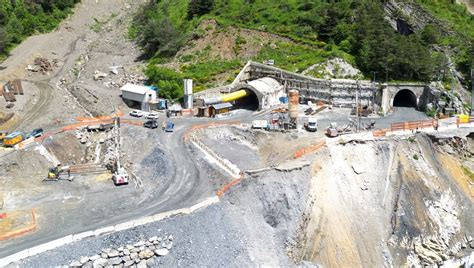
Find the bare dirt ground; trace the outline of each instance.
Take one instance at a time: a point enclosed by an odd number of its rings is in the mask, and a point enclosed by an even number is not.
[[[74,9],[74,14],[60,25],[57,30],[50,33],[33,36],[24,41],[12,51],[10,56],[1,64],[0,81],[6,81],[16,78],[28,81],[26,85],[25,96],[19,97],[20,101],[13,111],[17,113],[15,122],[7,126],[9,130],[27,127],[21,123],[34,121],[39,125],[47,125],[54,121],[71,121],[71,117],[89,114],[89,110],[94,113],[109,113],[113,110],[113,106],[120,103],[118,92],[101,85],[101,81],[94,83],[92,75],[97,69],[108,73],[111,66],[122,66],[121,74],[129,70],[135,70],[140,63],[135,60],[140,54],[139,50],[126,37],[126,27],[132,13],[140,3],[136,1],[101,1],[87,0],[82,2]],[[35,57],[43,57],[50,61],[57,60],[59,64],[49,74],[33,73],[27,71],[26,66],[33,64]],[[4,105],[0,104],[0,112],[8,113]],[[83,63],[83,57],[89,60]]]
[[[318,154],[317,161],[313,162],[309,209],[302,221],[302,229],[294,258],[298,261],[306,260],[328,266],[393,266],[432,264],[451,258],[464,256],[473,250],[460,245],[474,232],[473,209],[472,196],[464,189],[467,182],[460,182],[459,163],[455,156],[444,154],[425,137],[420,136],[415,139],[401,140],[363,144],[351,144],[331,146]],[[441,248],[429,247],[428,238]],[[442,212],[437,209],[443,207]]]
[[[464,235],[473,235],[472,185],[456,166],[466,160],[443,152],[427,138],[335,145],[303,159],[314,162],[312,167],[304,167],[300,162],[291,160],[296,149],[318,142],[323,135],[321,130],[331,122],[347,123],[347,112],[325,111],[318,115],[322,128],[317,132],[270,133],[262,131],[246,131],[230,127],[210,129],[202,133],[203,141],[219,154],[246,170],[276,165],[283,162],[288,166],[297,166],[296,170],[283,172],[271,169],[258,173],[246,174],[244,180],[221,199],[221,203],[189,216],[178,217],[116,234],[92,238],[47,252],[26,260],[19,265],[30,267],[64,265],[82,255],[92,254],[101,247],[124,244],[140,236],[159,233],[163,227],[181,238],[170,258],[163,260],[162,266],[295,266],[303,260],[329,266],[399,266],[405,264],[437,263],[439,259],[462,256],[470,249],[460,244]],[[51,164],[32,147],[24,151],[0,150],[0,191],[3,195],[4,208],[14,212],[36,208],[38,228],[35,232],[0,244],[0,257],[73,233],[89,230],[159,212],[190,206],[214,194],[218,188],[229,181],[229,176],[213,166],[199,150],[182,140],[189,126],[207,122],[201,119],[175,118],[176,129],[172,134],[131,125],[122,126],[124,160],[141,180],[143,186],[114,187],[110,179],[96,176],[78,176],[76,180],[47,184],[41,182]],[[16,115],[10,123],[2,128],[27,130],[39,126],[49,130],[74,122],[77,116],[110,114],[121,103],[118,86],[128,78],[140,83],[140,52],[125,36],[127,23],[141,1],[84,0],[76,9],[74,14],[52,33],[31,37],[16,48],[2,66],[0,81],[19,78],[25,81],[25,94],[13,109]],[[266,42],[274,40],[274,36],[257,32],[216,30],[177,56],[197,53],[209,43],[226,40],[210,52],[214,57],[233,58],[243,54],[254,55],[263,45],[249,42],[237,50],[235,46],[237,34]],[[42,144],[62,162],[82,162],[91,154],[72,133],[62,133],[47,140]],[[58,66],[48,75],[27,73],[24,68],[39,56],[58,61]],[[402,111],[377,122],[378,128],[397,120],[406,120],[407,112]],[[111,66],[120,66],[118,76],[110,73]],[[96,71],[106,73],[107,77],[95,80]],[[5,113],[4,104],[0,102],[0,111]],[[168,119],[160,117],[159,124]],[[418,113],[412,116],[425,118]]]

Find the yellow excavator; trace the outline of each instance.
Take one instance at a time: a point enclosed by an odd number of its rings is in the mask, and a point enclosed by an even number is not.
[[[70,175],[70,170],[69,166],[62,167],[61,164],[57,164],[59,165],[49,168],[48,174],[44,181],[50,181],[67,180],[72,181],[73,179]],[[61,178],[61,175],[63,172],[67,172],[68,173],[68,177],[66,178]]]

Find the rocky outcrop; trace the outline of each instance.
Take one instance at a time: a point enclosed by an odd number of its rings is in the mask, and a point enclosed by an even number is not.
[[[325,79],[338,78],[344,78],[342,79],[351,78],[358,78],[362,79],[363,77],[361,71],[356,68],[342,58],[335,58],[327,61],[323,63],[313,65],[301,73],[304,75],[312,75],[316,77],[321,77]]]
[[[391,25],[394,29],[405,35],[414,32],[421,30],[427,25],[430,24],[435,25],[444,34],[449,35],[453,35],[454,33],[446,23],[441,21],[430,14],[420,6],[417,4],[412,2],[408,2],[393,0],[391,0],[384,3],[384,10],[386,19]]]
[[[70,263],[69,267],[151,267],[155,265],[156,258],[163,257],[169,254],[173,244],[174,237],[170,234],[162,237],[155,236],[145,241],[140,241],[132,245],[121,246],[116,249],[108,248],[103,250],[99,253],[90,257],[86,256],[81,256],[79,260],[74,261]]]

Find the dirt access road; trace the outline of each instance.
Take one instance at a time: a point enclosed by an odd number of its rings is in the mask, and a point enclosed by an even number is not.
[[[32,105],[22,113],[17,114],[17,120],[12,124],[8,126],[9,130],[19,129],[34,122],[38,125],[48,125],[53,119],[65,115],[88,115],[83,106],[70,94],[57,86],[61,80],[71,82],[73,69],[80,57],[91,50],[91,46],[101,41],[104,36],[97,28],[114,18],[123,25],[141,3],[141,1],[122,0],[118,1],[88,0],[83,0],[75,9],[73,14],[60,25],[55,32],[33,36],[27,39],[14,49],[9,56],[0,66],[0,81],[7,81],[13,79],[19,79],[26,80],[36,85],[40,91],[39,95]],[[26,67],[32,64],[36,57],[42,57],[51,61],[56,59],[59,65],[48,75],[27,72]],[[120,28],[118,33],[112,33],[118,36],[116,41],[126,43],[129,48],[129,57],[125,61],[134,62],[139,51],[135,48],[133,53],[133,44],[125,38],[124,28]],[[118,53],[123,53],[123,46],[117,46],[109,45],[108,54],[112,56]],[[32,99],[31,93],[25,92],[25,97]],[[0,112],[10,112],[3,107],[0,107]],[[116,62],[117,66],[122,62]]]
[[[141,63],[135,61],[139,52],[126,37],[127,22],[135,9],[144,1],[90,0],[83,0],[76,8],[73,15],[62,23],[55,32],[30,37],[11,52],[11,56],[1,64],[0,81],[4,81],[17,78],[27,81],[39,88],[38,96],[29,96],[25,91],[25,98],[35,99],[29,105],[25,105],[24,112],[19,114],[17,119],[8,130],[36,127],[47,129],[59,128],[52,121],[58,117],[66,123],[73,120],[76,116],[85,116],[89,114],[83,107],[82,98],[78,98],[65,89],[70,85],[89,85],[99,99],[95,108],[103,104],[104,115],[114,104],[120,103],[119,90],[103,88],[102,82],[93,81],[91,74],[100,67],[104,71],[110,66],[121,65],[128,69]],[[138,146],[130,146],[128,154],[135,153],[141,157],[136,160],[138,166],[153,171],[165,168],[147,160],[156,158],[155,147],[162,146],[170,166],[168,173],[159,186],[149,187],[145,186],[146,190],[140,193],[133,191],[133,184],[129,188],[116,188],[94,192],[90,190],[70,191],[75,198],[69,200],[85,200],[76,204],[63,205],[62,197],[41,203],[32,203],[31,206],[39,206],[38,229],[32,234],[2,243],[0,247],[0,258],[19,251],[63,236],[117,223],[130,219],[192,205],[213,194],[215,189],[209,187],[207,172],[198,166],[181,139],[185,130],[196,121],[178,123],[175,132],[171,134],[156,130],[145,139],[142,127],[135,127],[134,135],[130,135],[130,141],[140,140]],[[49,60],[58,59],[58,66],[48,75],[27,72],[25,68],[37,57],[43,57]],[[81,65],[84,76],[75,74],[76,63],[83,58],[89,58],[88,63]],[[10,164],[13,160],[2,158],[0,162],[4,165]],[[10,191],[11,187],[4,185],[0,191]],[[23,163],[21,155],[18,155],[15,163]],[[47,170],[47,166],[41,167],[35,166],[37,170]],[[122,205],[116,206],[118,195]],[[147,138],[154,141],[150,147]],[[148,191],[152,187],[154,192]],[[98,31],[99,26],[103,27]]]

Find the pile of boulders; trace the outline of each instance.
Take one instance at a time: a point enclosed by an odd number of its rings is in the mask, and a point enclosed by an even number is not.
[[[116,249],[107,248],[102,250],[100,253],[90,257],[84,256],[80,257],[80,259],[71,263],[68,267],[146,267],[150,267],[155,265],[155,261],[159,258],[168,255],[173,245],[173,235],[165,235],[167,236],[160,237],[156,236],[152,237],[146,241],[140,241],[132,245],[122,246]]]
[[[121,75],[116,79],[109,81],[103,83],[107,87],[111,87],[120,88],[126,84],[129,83],[139,85],[143,85],[147,82],[147,77],[143,75],[132,73],[124,73]]]
[[[58,64],[57,60],[53,60],[51,63],[48,59],[39,57],[34,60],[34,65],[28,65],[27,70],[33,72],[41,72],[42,74],[46,74],[52,71],[53,69],[53,67],[57,67],[59,65]]]

